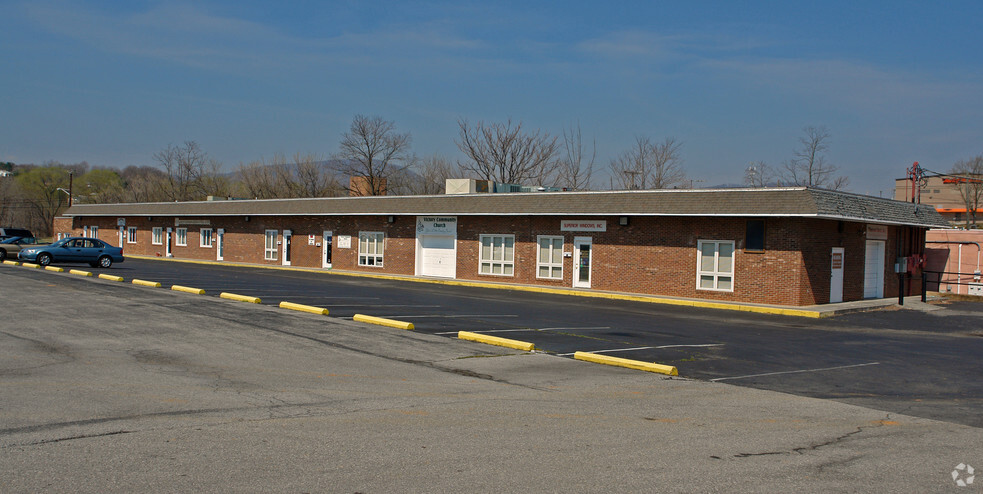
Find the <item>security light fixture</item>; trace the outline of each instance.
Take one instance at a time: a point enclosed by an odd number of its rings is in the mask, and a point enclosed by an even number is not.
[[[627,216],[620,216],[619,219],[619,225],[623,226],[627,226],[629,223],[629,217]]]

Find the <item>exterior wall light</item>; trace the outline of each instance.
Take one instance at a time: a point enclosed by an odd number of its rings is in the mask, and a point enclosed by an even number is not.
[[[394,223],[395,219],[395,217],[391,215],[387,218],[388,223]]]
[[[624,226],[625,226],[629,225],[629,217],[627,216],[620,216],[619,219],[619,225]]]

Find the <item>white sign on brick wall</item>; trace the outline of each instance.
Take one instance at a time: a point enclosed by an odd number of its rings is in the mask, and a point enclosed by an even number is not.
[[[561,231],[582,232],[606,232],[606,220],[561,220]]]
[[[337,237],[338,247],[340,249],[350,249],[352,241],[352,236],[348,235],[340,235]]]

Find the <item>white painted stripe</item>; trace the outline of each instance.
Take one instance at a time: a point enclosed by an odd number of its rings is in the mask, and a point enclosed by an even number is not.
[[[676,347],[706,347],[721,346],[725,344],[691,344],[687,345],[682,344],[678,345],[673,345],[651,346],[626,348],[614,349],[599,350],[588,352],[586,353],[604,353],[628,351],[651,349],[678,348]],[[577,352],[571,353],[555,354],[558,356],[569,356]]]
[[[815,372],[834,370],[861,367],[881,364],[879,362],[871,362],[869,363],[857,364],[833,367],[812,369],[808,369],[776,372],[739,376],[716,378],[710,380],[711,382],[749,378],[765,376],[789,374]]]
[[[329,304],[325,305],[321,304],[318,306],[327,307],[397,307],[405,307],[428,308],[440,307],[440,305],[421,305],[399,304]]]
[[[610,329],[610,327],[557,327],[553,328],[536,328],[514,329],[486,330],[478,331],[472,330],[473,333],[491,333],[514,332],[534,332],[558,330],[596,329]],[[459,331],[451,331],[449,332],[445,332],[433,333],[437,335],[450,334],[455,334]]]
[[[517,315],[505,315],[483,314],[461,315],[430,314],[432,315],[402,315],[384,316],[390,318],[404,319],[411,318],[509,318],[520,317]]]

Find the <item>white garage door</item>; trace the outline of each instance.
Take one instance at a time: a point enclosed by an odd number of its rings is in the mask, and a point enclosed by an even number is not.
[[[869,240],[866,243],[865,269],[864,282],[864,298],[883,298],[885,269],[885,241]]]
[[[455,236],[429,235],[420,236],[420,274],[426,276],[454,278],[456,274]]]

